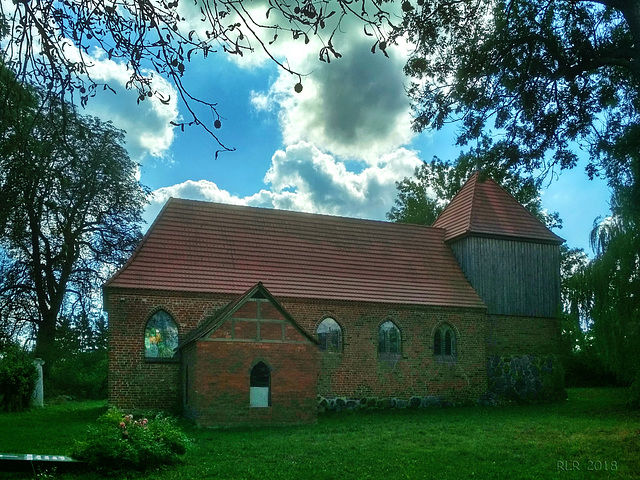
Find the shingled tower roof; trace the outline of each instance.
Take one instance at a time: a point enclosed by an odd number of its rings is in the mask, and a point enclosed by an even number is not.
[[[449,241],[474,234],[483,236],[515,238],[545,243],[562,244],[564,240],[552,232],[491,178],[481,179],[480,172],[475,172],[436,220],[432,226],[446,229],[445,240]]]
[[[128,263],[105,284],[105,292],[118,288],[221,293],[239,295],[261,281],[276,298],[305,298],[486,308],[484,304],[466,279],[450,248],[444,241],[445,230],[437,228],[277,210],[177,199],[170,199],[165,206]]]

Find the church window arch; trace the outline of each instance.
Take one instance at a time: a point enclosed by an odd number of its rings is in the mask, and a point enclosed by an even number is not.
[[[434,333],[433,342],[434,355],[437,357],[455,358],[457,354],[457,337],[453,328],[449,324],[444,323],[437,328]]]
[[[149,319],[145,327],[144,339],[145,347],[145,358],[172,358],[178,346],[178,329],[177,325],[171,316],[165,310],[157,310]]]
[[[401,352],[401,336],[400,331],[396,324],[392,320],[388,320],[380,325],[378,332],[378,352],[380,356],[400,356]]]
[[[340,353],[343,349],[343,342],[342,329],[336,320],[330,317],[326,317],[317,327],[317,332],[319,343],[319,350],[332,353]]]
[[[271,406],[271,374],[270,369],[264,362],[260,361],[251,369],[250,376],[250,407],[255,408],[263,408]]]

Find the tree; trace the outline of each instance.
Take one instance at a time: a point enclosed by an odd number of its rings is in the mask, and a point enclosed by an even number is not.
[[[613,184],[627,181],[631,161],[629,154],[640,147],[639,121],[640,65],[640,8],[635,0],[433,0],[421,2],[418,8],[407,8],[402,28],[398,32],[406,33],[415,45],[415,50],[406,66],[406,73],[418,80],[409,88],[416,114],[414,124],[416,130],[440,128],[447,122],[461,120],[461,131],[457,141],[461,146],[477,139],[490,139],[493,148],[504,153],[494,161],[505,168],[521,168],[529,171],[571,168],[577,164],[576,147],[587,149],[590,155],[588,172],[591,176],[601,173]]]
[[[37,372],[32,360],[26,352],[16,344],[0,339],[0,411],[20,411],[28,408],[31,400],[31,396],[35,386],[38,377]]]
[[[0,246],[11,261],[7,267],[12,281],[3,285],[2,295],[31,300],[24,303],[29,310],[26,318],[36,326],[35,355],[44,359],[49,368],[59,314],[65,304],[70,308],[83,304],[114,267],[121,265],[134,249],[140,237],[141,216],[148,192],[136,181],[137,166],[129,158],[123,146],[123,132],[95,118],[81,116],[71,107],[63,103],[43,105],[38,100],[37,92],[31,92],[32,100],[14,105],[18,110],[9,128],[5,129],[0,137]]]
[[[108,366],[107,343],[107,323],[105,318],[99,315],[99,310],[89,312],[80,312],[74,316],[60,315],[56,335],[55,351],[53,355],[55,359],[53,367],[45,381],[45,391],[52,395],[66,395],[83,398],[103,399],[107,397],[107,378]]]
[[[461,154],[455,163],[445,162],[436,157],[429,163],[424,163],[415,169],[414,177],[405,179],[396,183],[398,194],[395,204],[387,214],[388,219],[395,222],[431,225],[446,206],[458,192],[474,171],[479,170],[485,175],[491,177],[513,196],[520,203],[550,228],[562,226],[557,213],[549,214],[542,209],[539,191],[541,180],[530,177],[526,178],[498,167],[487,157],[488,151],[481,149],[473,149],[469,152]]]
[[[607,365],[616,375],[619,380],[632,385],[632,400],[636,405],[640,405],[640,366],[637,361],[640,351],[640,300],[637,295],[640,290],[640,224],[636,223],[637,213],[632,212],[640,207],[634,200],[635,194],[632,186],[625,188],[620,188],[614,192],[612,207],[612,216],[597,222],[592,233],[592,246],[596,252],[596,257],[587,266],[580,270],[573,280],[572,302],[581,316],[590,320],[594,338],[594,345]],[[640,174],[639,162],[634,162],[634,175]]]
[[[270,47],[285,36],[308,44],[311,36],[320,38],[319,60],[328,62],[341,56],[334,45],[335,37],[347,17],[358,21],[383,53],[386,47],[383,26],[389,23],[389,14],[381,9],[380,2],[372,0],[334,0],[306,0],[290,2],[276,0],[260,3],[237,0],[192,0],[188,2],[177,0],[88,0],[70,1],[37,0],[0,5],[0,12],[7,21],[4,30],[7,37],[4,55],[5,62],[17,75],[21,83],[36,83],[58,97],[59,101],[78,99],[83,106],[100,89],[113,89],[110,85],[98,83],[91,78],[92,57],[97,49],[110,59],[126,64],[130,77],[126,87],[138,89],[138,103],[153,95],[162,101],[169,100],[151,86],[151,71],[171,81],[192,117],[177,126],[198,124],[217,139],[213,130],[222,126],[214,99],[198,99],[190,95],[182,80],[190,62],[201,55],[204,59],[220,50],[235,56],[257,49],[263,51],[281,68],[290,73],[298,80],[294,91],[302,90],[301,75],[293,71],[289,65],[271,53]],[[197,106],[204,107],[206,117],[196,111]]]
[[[583,272],[588,267],[590,260],[582,249],[572,248],[561,245],[561,295],[562,311],[560,315],[562,344],[562,358],[567,386],[576,387],[598,387],[625,384],[616,378],[615,374],[602,357],[595,343],[593,321],[581,306],[579,299],[583,290]]]
[[[29,326],[35,323],[38,317],[37,311],[34,307],[37,303],[35,299],[31,294],[32,292],[15,288],[21,281],[23,274],[13,260],[7,256],[5,252],[0,247],[0,343],[4,340],[8,341],[12,340],[15,341],[26,338],[29,334]]]

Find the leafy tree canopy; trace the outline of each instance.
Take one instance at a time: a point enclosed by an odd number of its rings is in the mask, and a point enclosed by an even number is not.
[[[36,354],[49,361],[60,311],[64,306],[86,308],[86,301],[114,267],[119,266],[132,252],[140,237],[141,216],[148,192],[136,180],[137,166],[128,156],[123,144],[123,132],[95,118],[81,116],[71,107],[48,98],[46,106],[37,91],[29,92],[19,87],[6,68],[2,73],[0,88],[15,89],[22,95],[10,107],[11,115],[3,116],[4,128],[0,135],[0,246],[7,258],[4,263],[5,273],[0,290],[2,298],[10,297],[10,301],[0,303],[6,307],[5,317],[11,318],[11,307],[22,309],[18,312],[37,327]]]
[[[574,318],[588,319],[594,336],[594,345],[607,364],[621,381],[632,383],[632,400],[640,407],[640,366],[637,361],[640,351],[640,256],[640,225],[636,210],[640,207],[634,200],[633,190],[638,183],[634,185],[616,189],[612,201],[612,216],[596,222],[591,238],[592,246],[596,252],[596,257],[584,267],[579,269],[571,280],[570,300]],[[640,162],[635,161],[632,165],[635,169],[634,178],[640,177]]]
[[[409,90],[415,109],[414,128],[419,131],[432,128],[440,129],[447,122],[459,120],[462,126],[457,142],[462,145],[479,138],[492,138],[494,149],[501,149],[502,155],[494,160],[507,168],[519,167],[530,171],[571,168],[577,163],[576,146],[586,149],[590,157],[588,175],[603,173],[612,185],[629,181],[629,153],[640,149],[639,114],[640,56],[640,4],[635,0],[418,0],[418,7],[408,6],[400,33],[406,33],[415,45],[415,50],[406,67],[407,74],[416,79]]]

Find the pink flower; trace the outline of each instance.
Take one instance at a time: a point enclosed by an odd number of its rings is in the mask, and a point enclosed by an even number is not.
[[[120,422],[120,425],[119,423],[120,428],[125,428],[126,426],[124,422]]]

